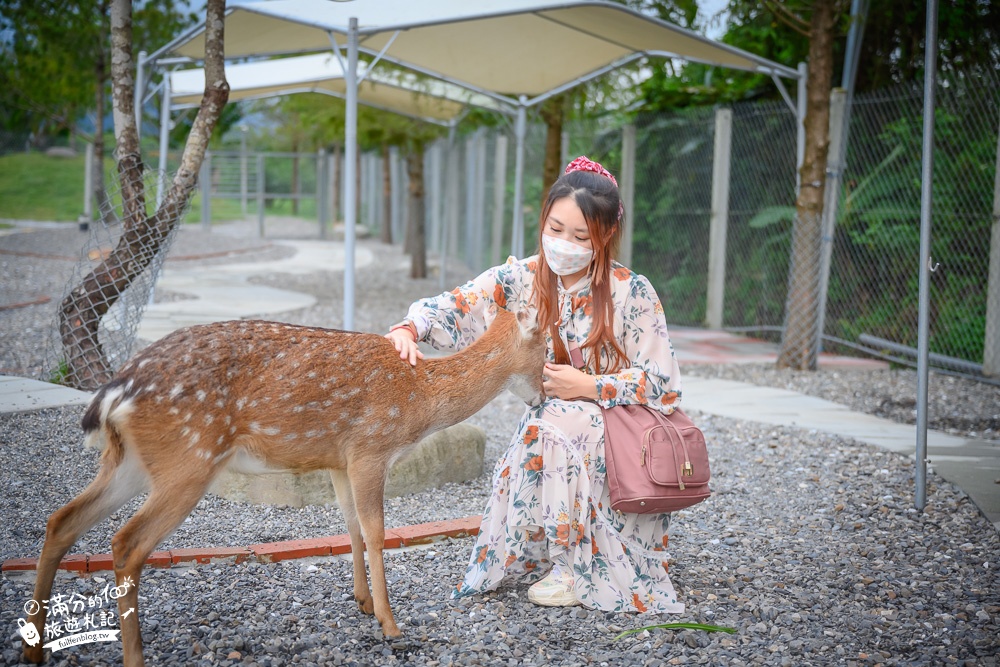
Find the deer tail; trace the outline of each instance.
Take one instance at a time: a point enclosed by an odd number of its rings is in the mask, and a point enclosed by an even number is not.
[[[80,423],[85,435],[84,446],[88,448],[94,448],[102,452],[102,459],[113,464],[120,462],[124,456],[124,447],[120,432],[114,423],[128,414],[132,401],[126,394],[123,382],[116,379],[100,388],[89,405]]]

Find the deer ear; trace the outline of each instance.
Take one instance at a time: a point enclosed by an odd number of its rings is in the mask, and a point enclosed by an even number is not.
[[[517,320],[521,329],[527,334],[533,333],[537,326],[537,318],[534,313],[530,312],[527,310],[518,310],[516,313]]]

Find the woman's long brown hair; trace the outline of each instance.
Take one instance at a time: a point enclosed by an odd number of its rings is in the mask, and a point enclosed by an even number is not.
[[[630,363],[614,335],[614,306],[610,285],[612,257],[617,255],[621,234],[621,221],[618,217],[620,202],[619,189],[606,177],[589,171],[574,171],[560,177],[551,188],[541,212],[538,245],[538,261],[534,282],[534,298],[540,325],[548,327],[552,338],[556,364],[571,364],[570,356],[558,334],[558,277],[547,264],[542,247],[541,240],[552,205],[558,200],[569,197],[579,206],[586,221],[594,252],[590,270],[593,326],[582,348],[591,350],[589,367],[597,374],[619,371]],[[609,360],[609,368],[601,369],[602,354]]]

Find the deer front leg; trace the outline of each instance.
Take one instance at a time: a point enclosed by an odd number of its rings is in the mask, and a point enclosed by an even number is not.
[[[369,567],[371,575],[371,585],[374,602],[374,613],[382,628],[383,634],[387,637],[398,637],[402,634],[395,622],[389,603],[383,556],[385,531],[384,526],[384,489],[386,470],[384,465],[378,465],[373,461],[366,461],[363,465],[351,466],[350,479],[356,509],[369,555]]]
[[[365,565],[364,551],[365,547],[359,522],[349,479],[346,470],[331,470],[330,473],[338,501],[342,511],[351,541],[353,570],[353,591],[360,610],[364,613],[370,615],[375,611],[368,583]]]

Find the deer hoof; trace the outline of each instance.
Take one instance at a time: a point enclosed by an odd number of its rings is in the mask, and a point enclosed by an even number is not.
[[[357,603],[359,608],[364,614],[368,615],[372,615],[374,612],[374,607],[373,598],[370,597],[365,599],[356,598]]]
[[[383,635],[387,638],[400,638],[403,634],[393,621],[388,623],[382,623],[382,629]]]

